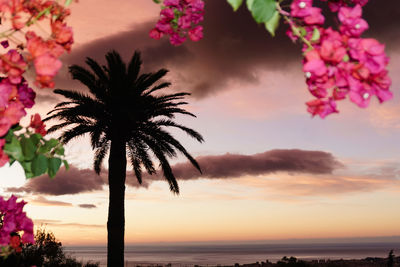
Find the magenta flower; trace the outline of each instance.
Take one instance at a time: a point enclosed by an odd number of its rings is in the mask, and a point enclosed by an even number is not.
[[[198,41],[202,39],[203,37],[203,28],[202,26],[198,26],[192,29],[188,32],[189,38],[193,41]]]
[[[179,6],[180,3],[179,2],[181,1],[177,0],[164,0],[164,5],[167,6],[175,7]]]
[[[154,28],[149,32],[149,36],[154,39],[157,40],[159,40],[163,35],[164,34],[155,28]]]
[[[178,46],[182,44],[186,39],[187,38],[183,36],[183,37],[181,36],[177,33],[173,33],[170,37],[170,43],[173,45]]]
[[[154,29],[149,32],[149,36],[154,39],[159,39],[164,35],[169,35],[170,43],[176,46],[180,45],[187,39],[187,35],[193,42],[202,39],[202,28],[198,28],[198,24],[203,20],[204,12],[204,4],[203,0],[164,0],[162,9],[160,13],[160,17]]]
[[[18,97],[19,101],[23,104],[25,108],[31,108],[34,104],[35,103],[34,100],[36,96],[36,93],[30,88],[25,80],[26,79],[23,79],[21,84],[18,85]]]
[[[26,115],[26,112],[24,108],[23,104],[18,101],[11,101],[8,106],[2,114],[0,111],[0,115],[3,115],[9,119],[12,125],[17,124],[20,120],[22,117]]]
[[[321,25],[325,22],[325,18],[321,13],[321,9],[319,8],[313,7],[309,9],[310,13],[308,16],[304,17],[304,22],[309,25],[313,25],[316,24]]]
[[[311,13],[310,9],[313,7],[313,1],[311,0],[294,0],[291,4],[291,16],[296,17],[303,18],[310,15]]]
[[[312,116],[318,115],[322,118],[324,118],[328,115],[332,113],[337,113],[336,105],[335,101],[331,100],[332,99],[326,100],[316,99],[306,103],[308,112],[312,114]]]
[[[2,137],[6,135],[10,128],[11,128],[12,124],[10,119],[4,116],[0,116],[0,137]],[[0,141],[2,140],[4,139],[0,139]],[[2,164],[1,166],[3,166]]]
[[[361,18],[362,14],[362,9],[360,5],[356,5],[354,8],[346,7],[341,7],[338,14],[339,20],[342,24],[340,27],[340,31],[344,34],[349,36],[358,37],[366,30],[370,27],[368,25],[365,20]]]
[[[22,243],[34,243],[33,232],[33,224],[32,220],[27,217],[25,212],[23,212],[23,207],[27,203],[23,201],[17,202],[17,198],[13,195],[6,201],[0,195],[0,216],[2,216],[2,223],[0,226],[0,245],[8,245],[11,240],[11,233],[19,233],[23,232],[22,239]]]
[[[0,109],[4,109],[7,105],[9,101],[10,96],[12,91],[12,86],[8,81],[8,79],[3,79],[0,83]]]
[[[173,9],[171,8],[166,8],[162,10],[161,9],[160,15],[161,19],[166,21],[170,21],[174,19],[175,15]]]

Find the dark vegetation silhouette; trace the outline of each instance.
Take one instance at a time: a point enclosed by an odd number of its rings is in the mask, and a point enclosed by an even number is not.
[[[393,250],[392,249],[389,253],[388,257],[388,261],[387,266],[390,267],[394,267],[394,260],[395,258]]]
[[[332,260],[328,259],[300,260],[293,256],[289,257],[285,256],[280,260],[275,263],[273,263],[267,260],[264,262],[259,262],[247,264],[240,264],[236,263],[233,267],[384,267],[388,266],[395,267],[400,266],[400,257],[395,257],[392,249],[387,258],[372,257],[368,257],[363,259],[349,259],[345,260],[341,259],[334,259]],[[201,267],[196,265],[195,265],[195,267]]]
[[[101,165],[109,150],[108,171],[109,195],[109,209],[107,226],[108,234],[108,254],[107,263],[109,267],[122,267],[124,263],[124,229],[125,225],[124,212],[125,186],[127,161],[128,156],[138,182],[142,184],[142,167],[151,175],[157,172],[152,159],[152,155],[157,159],[164,176],[168,182],[171,191],[178,194],[179,188],[169,163],[169,159],[177,156],[177,152],[182,153],[200,172],[200,167],[196,161],[179,142],[165,128],[175,128],[180,129],[199,142],[203,142],[203,137],[196,131],[175,122],[174,119],[176,114],[196,116],[180,107],[188,103],[183,99],[190,94],[184,92],[178,93],[162,94],[163,90],[170,86],[170,82],[159,82],[167,73],[167,69],[161,69],[156,72],[140,74],[141,64],[140,53],[136,51],[127,66],[116,51],[112,51],[106,54],[107,64],[102,66],[91,58],[86,59],[89,70],[77,65],[72,65],[69,69],[73,79],[80,81],[88,88],[91,94],[85,94],[75,91],[56,89],[55,93],[66,97],[68,101],[58,103],[45,120],[58,119],[61,123],[50,127],[49,132],[65,129],[60,138],[64,144],[79,136],[89,134],[91,139],[91,147],[95,150],[94,169],[98,175],[101,170]]]
[[[88,262],[85,264],[66,254],[63,249],[62,243],[57,241],[53,233],[42,229],[37,229],[35,236],[35,244],[23,245],[21,253],[14,253],[6,258],[0,258],[0,266],[9,267],[29,267],[33,266],[40,267],[98,267],[100,263],[94,263]]]

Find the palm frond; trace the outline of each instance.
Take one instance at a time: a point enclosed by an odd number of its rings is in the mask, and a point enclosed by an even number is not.
[[[102,140],[99,145],[95,152],[94,163],[94,169],[96,173],[97,174],[99,175],[101,171],[101,166],[104,159],[108,151],[110,146],[109,144],[109,140],[107,140],[106,138]]]
[[[64,132],[63,133],[60,138],[62,143],[66,144],[73,139],[81,136],[92,131],[94,127],[92,126],[82,124]]]
[[[129,63],[127,72],[128,80],[128,84],[132,84],[137,78],[139,74],[142,62],[140,57],[140,53],[139,51],[135,51],[133,56]]]

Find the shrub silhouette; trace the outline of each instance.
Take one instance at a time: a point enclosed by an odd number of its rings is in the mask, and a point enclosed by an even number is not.
[[[62,247],[62,243],[57,241],[54,234],[51,232],[47,232],[43,229],[38,229],[35,235],[35,244],[24,245],[21,253],[15,253],[4,259],[0,259],[0,267],[29,267],[33,266],[40,267],[98,267],[100,263],[91,263],[89,262],[85,264],[68,255],[66,255]]]

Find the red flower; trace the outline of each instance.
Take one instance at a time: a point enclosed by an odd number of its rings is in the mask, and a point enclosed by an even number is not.
[[[42,135],[42,136],[46,135],[47,131],[46,133],[45,125],[41,119],[40,115],[39,114],[35,114],[31,116],[31,121],[29,127],[35,129],[35,133],[38,133]]]
[[[20,253],[22,250],[21,245],[20,247],[21,243],[21,240],[19,236],[17,235],[15,235],[10,238],[10,246],[18,253]]]

